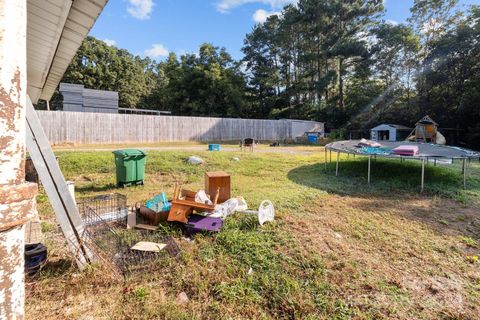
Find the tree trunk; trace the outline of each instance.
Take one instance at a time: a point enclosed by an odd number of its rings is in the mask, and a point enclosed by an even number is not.
[[[344,105],[344,93],[343,74],[343,63],[344,59],[341,57],[339,58],[338,69],[339,69],[338,72],[339,79],[338,83],[339,87],[339,109],[343,111],[345,106]]]
[[[329,90],[328,86],[329,88],[328,84],[325,89],[325,99],[326,105],[327,105],[329,98]],[[325,58],[325,75],[327,75],[329,71],[328,62],[328,58]]]

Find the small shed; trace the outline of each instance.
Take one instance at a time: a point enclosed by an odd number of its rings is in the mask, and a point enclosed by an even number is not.
[[[412,130],[413,129],[402,125],[390,124],[382,124],[378,126],[371,129],[370,132],[371,140],[378,141],[400,141],[406,139]]]

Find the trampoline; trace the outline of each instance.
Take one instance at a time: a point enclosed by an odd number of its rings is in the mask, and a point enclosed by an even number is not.
[[[467,180],[467,163],[474,159],[480,159],[480,153],[472,150],[451,146],[415,142],[399,141],[395,142],[385,141],[372,141],[363,139],[361,140],[354,140],[336,141],[325,146],[325,169],[327,172],[327,153],[330,152],[330,164],[332,161],[331,154],[337,152],[335,173],[338,177],[339,167],[339,154],[355,155],[368,157],[368,184],[371,180],[371,159],[379,157],[383,158],[396,159],[402,162],[406,159],[418,160],[422,162],[421,179],[421,192],[424,188],[425,176],[425,164],[433,161],[434,167],[439,162],[449,162],[453,163],[456,160],[462,161],[463,180],[464,188],[466,188]],[[400,148],[416,150],[413,155],[400,155],[395,153],[395,149]]]

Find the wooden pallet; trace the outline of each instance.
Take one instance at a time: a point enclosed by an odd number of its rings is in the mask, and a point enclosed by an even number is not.
[[[93,260],[93,257],[91,252],[82,241],[84,233],[84,226],[74,199],[69,191],[68,187],[49,142],[45,134],[30,98],[27,98],[27,104],[26,117],[27,121],[26,130],[26,141],[27,149],[54,210],[58,222],[67,241],[67,245],[73,254],[80,269]]]

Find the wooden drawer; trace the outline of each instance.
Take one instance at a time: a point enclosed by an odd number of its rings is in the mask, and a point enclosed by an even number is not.
[[[214,195],[219,187],[220,189],[218,203],[222,203],[226,201],[231,198],[231,184],[230,175],[225,172],[205,172],[205,190],[207,194]]]

